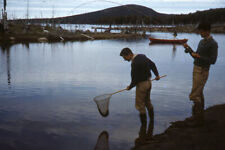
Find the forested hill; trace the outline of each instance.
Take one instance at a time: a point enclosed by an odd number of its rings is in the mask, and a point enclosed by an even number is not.
[[[221,8],[213,9],[202,11],[198,11],[194,13],[186,14],[174,15],[168,14],[164,14],[157,12],[150,8],[138,5],[124,5],[122,6],[114,7],[94,12],[77,15],[70,16],[57,18],[39,19],[30,19],[29,22],[37,22],[41,23],[46,22],[63,23],[78,24],[168,24],[193,24],[197,23],[201,20],[207,20],[213,23],[225,23],[225,8]]]
[[[193,24],[197,23],[202,20],[211,22],[212,24],[216,24],[216,23],[220,24],[224,24],[225,22],[225,8],[218,8],[214,9],[211,9],[202,11],[198,11],[194,13],[192,13],[180,15],[169,16],[168,18],[175,18],[173,20],[174,24]],[[165,20],[166,23],[169,20]],[[173,19],[169,19],[171,20]]]
[[[162,14],[157,12],[150,8],[138,5],[124,5],[122,6],[114,7],[98,11],[84,14],[71,16],[66,17],[56,18],[57,23],[58,21],[62,23],[85,23],[90,24],[101,23],[105,24],[104,23],[118,24],[118,23],[126,18],[127,22],[131,21],[132,17],[151,17],[166,16],[166,14]],[[137,19],[135,18],[134,18],[135,20]]]

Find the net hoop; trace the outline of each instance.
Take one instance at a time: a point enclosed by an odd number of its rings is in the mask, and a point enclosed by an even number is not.
[[[109,101],[112,95],[110,94],[103,94],[105,95],[96,96],[94,99],[94,100],[97,105],[98,110],[100,114],[104,117],[107,117],[109,114]]]

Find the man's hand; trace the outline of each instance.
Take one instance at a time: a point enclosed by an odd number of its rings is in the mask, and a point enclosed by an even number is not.
[[[185,44],[182,44],[184,48],[189,48],[190,47],[187,43],[183,43]]]
[[[160,76],[156,76],[155,79],[156,80],[160,80]]]
[[[127,86],[126,90],[130,90],[131,89],[130,86]]]
[[[200,55],[198,53],[192,52],[191,55],[195,58],[200,58]]]

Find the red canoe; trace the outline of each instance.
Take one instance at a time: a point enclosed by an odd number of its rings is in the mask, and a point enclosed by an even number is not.
[[[187,39],[158,39],[150,37],[149,36],[149,40],[153,43],[171,43],[182,44],[187,42],[189,40]]]

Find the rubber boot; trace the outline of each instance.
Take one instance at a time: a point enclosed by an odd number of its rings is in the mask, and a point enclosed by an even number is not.
[[[140,117],[141,125],[139,133],[139,137],[135,140],[135,145],[140,145],[145,143],[146,134],[147,122],[147,115],[145,114],[140,114],[139,117]]]
[[[147,115],[145,114],[140,114],[139,117],[140,117],[141,125],[145,125],[146,127],[147,123]]]
[[[154,109],[152,105],[150,106],[152,107],[147,107],[148,112],[149,116],[150,122],[154,122]]]
[[[193,120],[196,125],[203,125],[204,121],[204,110],[203,105],[205,105],[201,103],[203,102],[194,102],[194,104],[192,108],[192,114]]]

